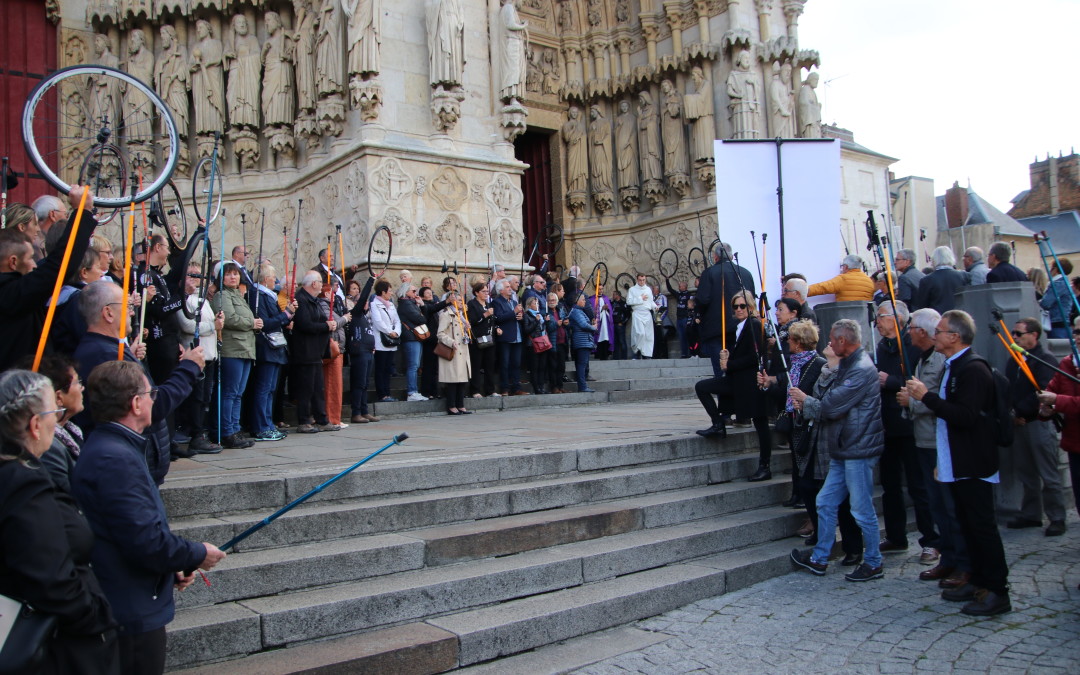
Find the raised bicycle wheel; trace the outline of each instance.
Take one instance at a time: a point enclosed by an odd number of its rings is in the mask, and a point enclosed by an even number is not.
[[[188,227],[185,208],[176,185],[171,180],[162,191],[151,200],[151,216],[154,220],[156,226],[164,229],[167,235],[175,247],[182,249],[187,245]]]
[[[723,250],[719,248],[721,242],[719,238],[717,238],[709,245],[708,254],[706,260],[707,266],[712,265],[716,255],[723,254]]]
[[[220,214],[224,188],[220,164],[215,169],[213,159],[205,157],[198,162],[192,177],[192,203],[197,219],[207,226],[215,222]]]
[[[542,232],[543,237],[547,243],[548,248],[547,252],[551,258],[560,251],[564,242],[564,238],[563,229],[558,225],[554,223],[549,223]]]
[[[126,194],[129,204],[130,200],[126,163],[119,148],[112,144],[99,144],[89,149],[85,156],[79,171],[77,183],[81,185],[89,185],[97,203],[97,196],[100,195],[104,198],[123,199]],[[94,217],[99,226],[111,221],[119,211],[119,207],[97,209]]]
[[[624,272],[618,275],[615,280],[616,290],[619,290],[623,295],[625,297],[628,291],[636,282],[634,276],[628,273]]]
[[[666,280],[672,278],[677,272],[679,264],[679,257],[673,248],[666,248],[660,255],[658,263],[659,270],[661,274]]]
[[[384,225],[376,229],[370,240],[368,250],[368,269],[371,276],[376,278],[382,276],[389,264],[392,251],[392,234],[389,228]]]
[[[185,279],[191,274],[197,275],[194,279],[197,296],[204,301],[213,275],[212,262],[213,258],[212,245],[204,227],[199,227],[194,232],[185,249],[184,256],[184,268]],[[199,308],[190,309],[186,300],[181,305],[184,315],[190,320],[195,320]],[[199,272],[195,273],[189,271],[193,264],[199,266]]]
[[[77,65],[56,71],[37,84],[28,97],[23,109],[21,129],[25,147],[33,165],[52,186],[65,193],[69,193],[86,158],[95,147],[111,143],[119,149],[119,155],[128,176],[135,174],[133,160],[151,161],[156,169],[156,176],[135,193],[133,201],[142,202],[160,191],[171,178],[179,156],[179,136],[171,114],[164,102],[150,87],[128,74],[105,66]],[[133,198],[129,195],[95,197],[95,205],[104,208],[119,208],[129,203]],[[118,106],[119,92],[126,90],[124,107]],[[83,92],[89,92],[89,101],[83,98]]]
[[[653,287],[662,288],[660,281],[656,276],[647,273],[646,278],[646,282],[648,286]]]
[[[707,267],[704,253],[700,247],[693,247],[688,254],[687,259],[689,269],[692,275],[699,278]]]
[[[608,269],[605,263],[599,261],[593,268],[589,276],[585,281],[584,289],[588,292],[595,292],[595,287],[597,283],[598,273],[599,271],[599,285],[606,286],[608,278]]]

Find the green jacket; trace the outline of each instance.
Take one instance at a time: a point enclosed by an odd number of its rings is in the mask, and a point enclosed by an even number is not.
[[[224,329],[222,333],[222,345],[220,356],[226,358],[241,358],[254,360],[256,356],[256,346],[254,328],[254,314],[238,289],[226,288],[215,294],[211,302],[215,314],[224,310]]]

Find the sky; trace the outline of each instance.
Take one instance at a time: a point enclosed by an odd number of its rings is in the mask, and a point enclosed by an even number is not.
[[[1077,38],[1080,31],[1080,0],[1026,0],[1017,3],[1000,0],[809,0],[799,23],[799,47],[819,51],[821,58],[819,97],[824,122],[852,130],[856,141],[871,150],[900,159],[890,167],[898,178],[913,175],[934,179],[935,194],[940,195],[957,180],[1003,211],[1011,208],[1010,200],[1029,186],[1029,163],[1080,149],[1080,88],[1077,77]]]

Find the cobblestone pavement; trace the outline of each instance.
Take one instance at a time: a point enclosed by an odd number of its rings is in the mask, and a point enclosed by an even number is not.
[[[628,652],[575,671],[577,675],[720,673],[828,673],[832,674],[903,673],[1080,673],[1080,521],[1073,512],[1065,537],[1046,538],[1040,530],[1001,530],[1010,566],[1012,612],[998,617],[974,618],[959,613],[960,605],[940,599],[936,583],[919,581],[916,574],[924,568],[914,556],[886,555],[884,580],[857,583],[845,582],[839,562],[834,562],[824,578],[797,571],[732,593],[705,600],[635,624],[640,629],[670,634],[672,638],[638,651]]]

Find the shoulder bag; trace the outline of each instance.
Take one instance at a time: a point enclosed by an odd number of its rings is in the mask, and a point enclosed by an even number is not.
[[[34,672],[43,659],[50,641],[56,630],[57,620],[56,616],[39,612],[35,610],[27,604],[0,594],[0,675],[28,672]]]
[[[448,361],[453,360],[456,350],[453,348],[448,346],[441,342],[437,342],[434,349],[436,356]]]
[[[400,346],[400,337],[392,337],[385,333],[379,331],[380,339],[383,346],[389,348]],[[382,311],[386,314],[388,321],[392,321],[388,311],[387,311],[385,307],[381,307]]]

